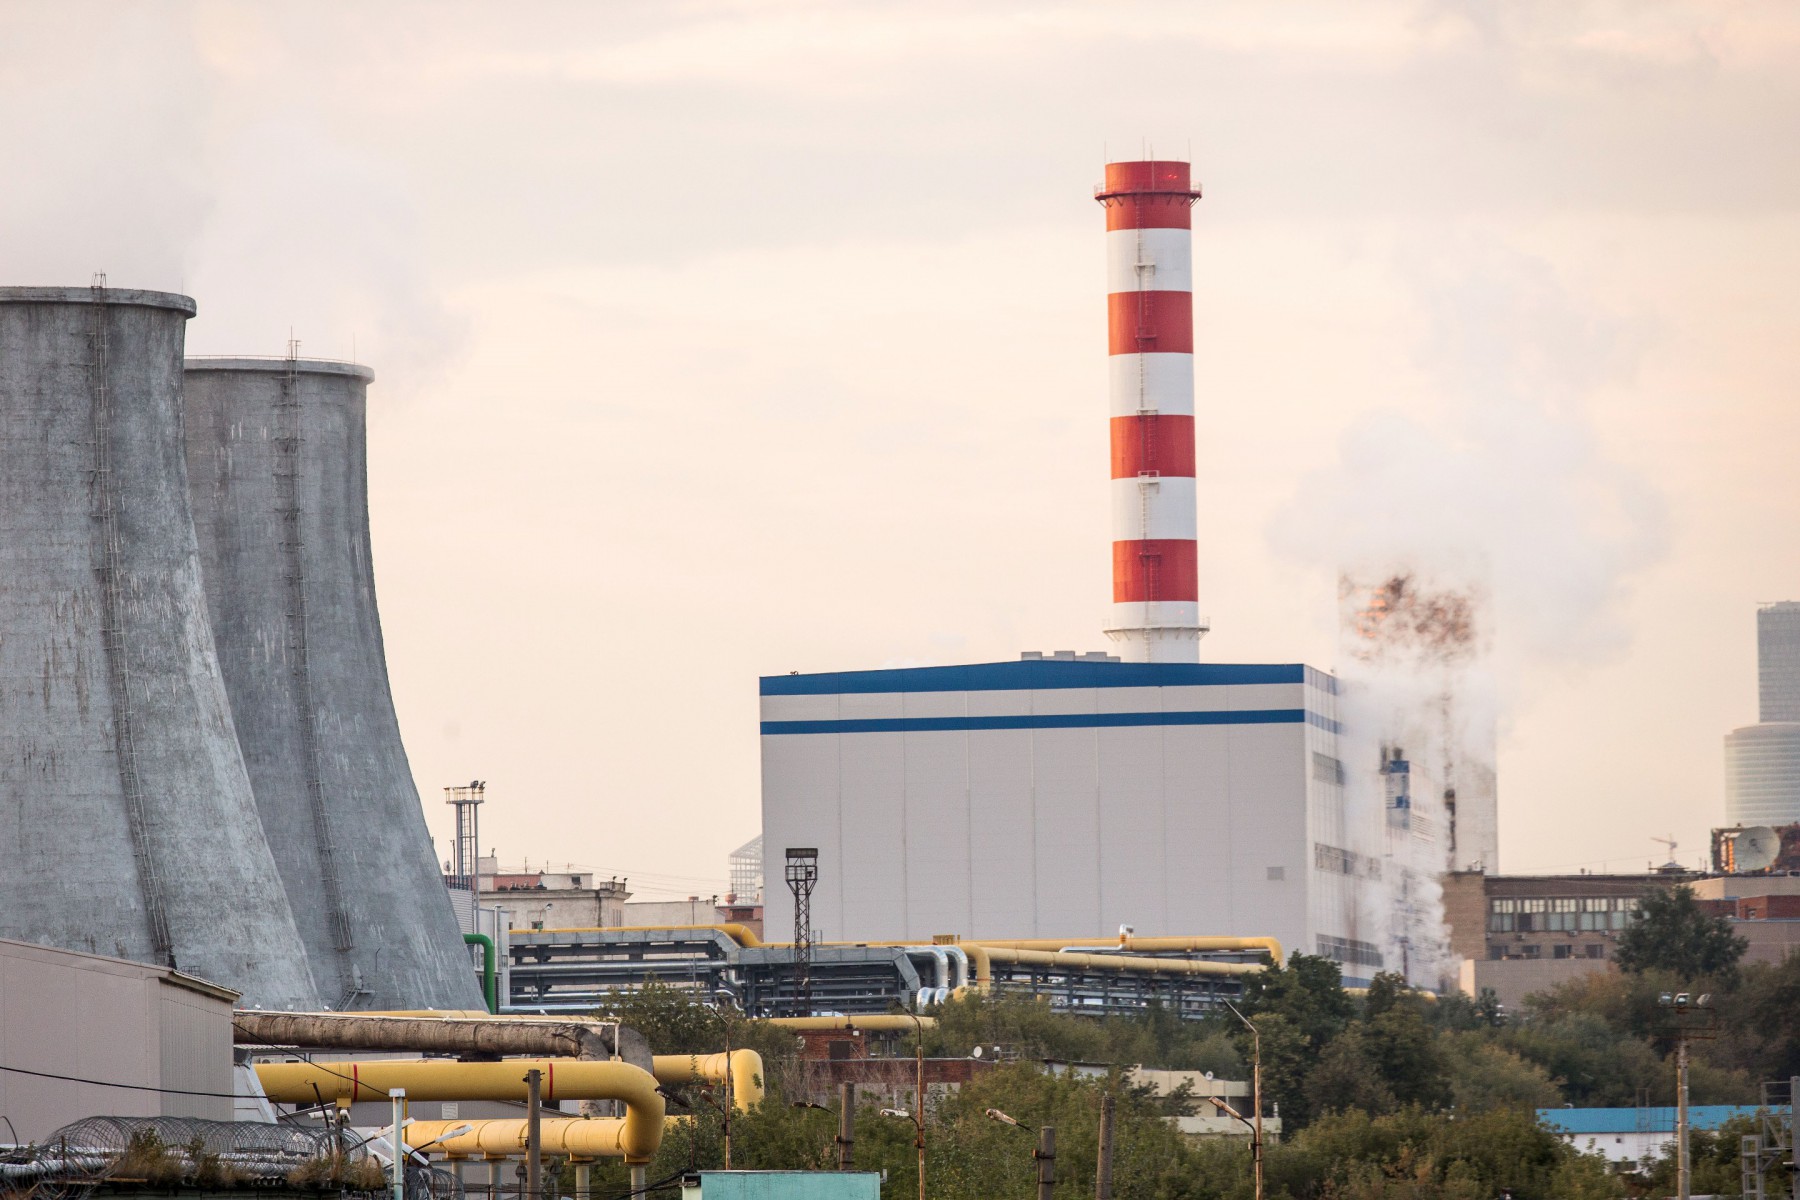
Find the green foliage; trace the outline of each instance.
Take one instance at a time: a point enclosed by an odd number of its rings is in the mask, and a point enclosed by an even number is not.
[[[1378,976],[1360,998],[1343,991],[1335,963],[1299,954],[1252,982],[1240,1007],[1259,1033],[1266,1112],[1282,1116],[1286,1140],[1268,1145],[1265,1164],[1269,1200],[1490,1200],[1506,1187],[1516,1199],[1605,1200],[1623,1195],[1621,1179],[1538,1126],[1535,1109],[1562,1105],[1672,1104],[1674,1075],[1661,992],[1691,989],[1692,981],[1650,964],[1630,973],[1598,971],[1535,996],[1504,1022],[1493,997],[1428,999],[1391,974]],[[928,1055],[957,1057],[998,1045],[1010,1060],[928,1106],[926,1133],[929,1194],[941,1200],[1032,1198],[1034,1135],[986,1117],[989,1107],[1058,1132],[1058,1198],[1092,1195],[1100,1098],[1109,1091],[1116,1099],[1115,1195],[1161,1200],[1251,1200],[1248,1139],[1237,1136],[1185,1142],[1169,1118],[1200,1109],[1191,1093],[1159,1098],[1127,1079],[1131,1065],[1214,1071],[1220,1078],[1249,1079],[1253,1038],[1236,1016],[1185,1022],[1164,1011],[1104,1020],[1070,1016],[1030,998],[974,995],[943,1005],[922,1041]],[[733,1117],[732,1166],[755,1169],[828,1169],[835,1164],[836,1113],[794,1107],[804,1076],[791,1032],[700,1008],[676,989],[652,988],[620,998],[607,1013],[644,1032],[656,1053],[716,1051],[725,1037],[764,1054],[769,1100],[758,1110]],[[1800,1073],[1800,957],[1778,966],[1751,964],[1714,982],[1721,1037],[1692,1044],[1694,1103],[1755,1103],[1757,1080]],[[909,1199],[917,1194],[916,1126],[865,1104],[856,1117],[856,1166],[887,1173],[883,1196]],[[650,1171],[651,1179],[724,1165],[723,1097],[688,1088],[689,1119],[671,1128]],[[1736,1141],[1730,1131],[1696,1141],[1696,1191],[1735,1192]],[[615,1161],[592,1167],[596,1197],[620,1196],[628,1189],[625,1169]],[[1043,1058],[1109,1064],[1102,1077],[1078,1079],[1042,1071]],[[1664,1163],[1646,1164],[1650,1194],[1667,1194]],[[910,1054],[912,1035],[900,1035],[887,1048]]]
[[[1613,1197],[1624,1194],[1600,1161],[1579,1155],[1539,1125],[1534,1114],[1521,1110],[1498,1110],[1467,1116],[1429,1113],[1415,1106],[1379,1117],[1365,1112],[1342,1112],[1323,1118],[1299,1136],[1292,1148],[1280,1147],[1277,1158],[1294,1152],[1307,1157],[1312,1177],[1295,1180],[1308,1190],[1301,1193],[1343,1200],[1489,1200],[1506,1189],[1518,1200]]]
[[[1679,886],[1665,891],[1654,889],[1647,891],[1639,902],[1638,916],[1619,937],[1615,959],[1622,972],[1637,973],[1653,970],[1666,971],[1685,981],[1682,988],[1710,979],[1729,984],[1735,981],[1739,963],[1749,943],[1733,933],[1728,920],[1702,912],[1690,887]]]

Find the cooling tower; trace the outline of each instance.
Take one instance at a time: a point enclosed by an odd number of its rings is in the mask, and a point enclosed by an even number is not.
[[[393,709],[374,590],[366,485],[365,401],[371,370],[344,363],[295,359],[188,359],[184,383],[188,473],[208,604],[239,739],[262,820],[322,990],[338,1008],[480,1008],[483,1000],[429,838]]]
[[[188,297],[115,288],[0,288],[0,830],[0,936],[173,966],[242,991],[248,1004],[297,1008],[318,1003],[307,959],[260,824],[233,729],[201,582],[182,450],[181,370],[185,324],[195,307]]]

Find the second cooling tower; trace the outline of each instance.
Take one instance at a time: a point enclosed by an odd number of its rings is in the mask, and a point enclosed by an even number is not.
[[[480,992],[431,845],[394,712],[374,591],[367,507],[365,402],[372,371],[352,364],[300,359],[187,359],[184,383],[189,481],[207,599],[234,719],[257,804],[321,989],[343,1009],[481,1008]]]

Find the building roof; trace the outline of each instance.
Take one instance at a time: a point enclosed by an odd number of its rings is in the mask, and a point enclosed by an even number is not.
[[[1673,1133],[1676,1127],[1676,1109],[1672,1107],[1620,1107],[1616,1108],[1550,1108],[1537,1110],[1538,1121],[1553,1131],[1568,1134]],[[1697,1129],[1716,1129],[1734,1116],[1753,1117],[1759,1110],[1754,1106],[1730,1105],[1689,1106],[1690,1127]]]
[[[760,691],[765,696],[871,693],[1029,690],[1104,687],[1207,686],[1308,683],[1332,693],[1338,690],[1334,676],[1302,664],[1143,664],[1074,659],[1043,658],[980,664],[762,676]]]

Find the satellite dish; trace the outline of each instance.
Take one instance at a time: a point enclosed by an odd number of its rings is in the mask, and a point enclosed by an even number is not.
[[[1774,864],[1780,852],[1780,838],[1774,829],[1768,826],[1756,826],[1743,829],[1734,840],[1734,870],[1739,873],[1764,870]]]

